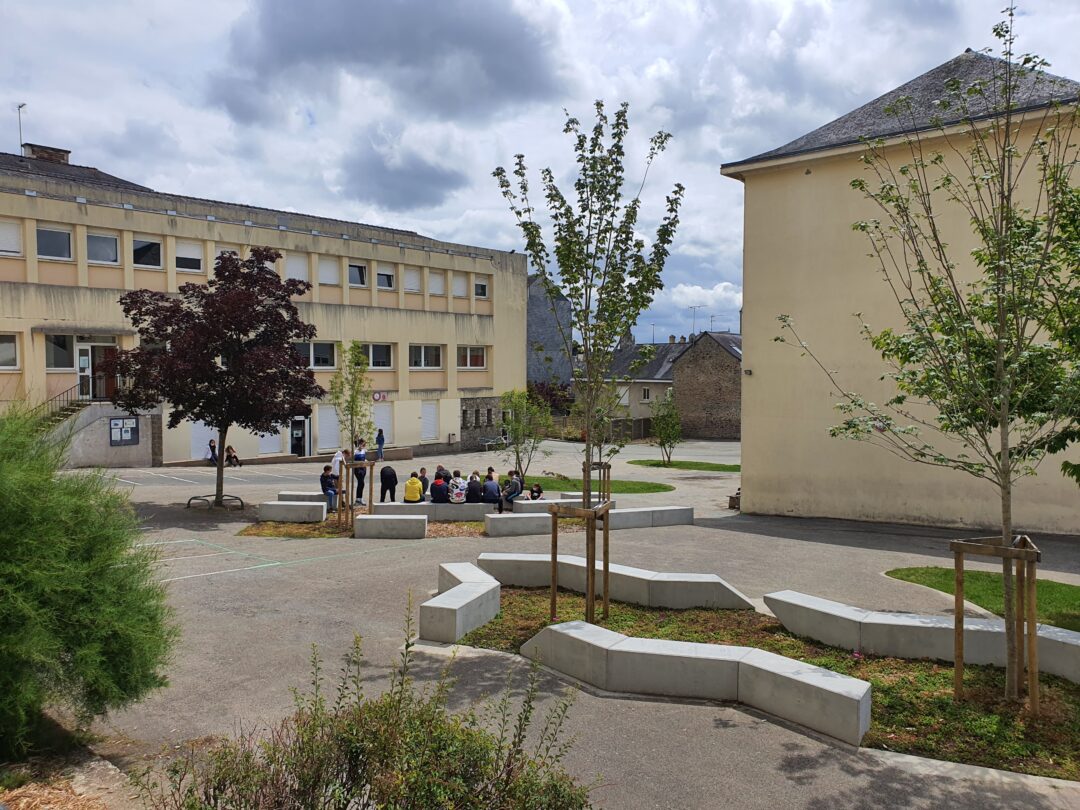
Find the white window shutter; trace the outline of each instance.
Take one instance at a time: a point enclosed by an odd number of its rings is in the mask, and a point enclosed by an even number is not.
[[[280,454],[282,451],[282,438],[279,432],[265,435],[259,437],[259,454]]]
[[[19,222],[4,220],[0,222],[0,254],[10,254],[17,255],[22,253],[21,238],[21,227]]]
[[[415,292],[421,292],[422,288],[421,283],[421,270],[417,268],[406,268],[405,271],[404,287],[406,291]]]
[[[291,279],[295,279],[307,281],[309,277],[308,257],[306,253],[289,253],[286,259],[286,278]]]
[[[198,242],[193,242],[177,240],[176,245],[176,256],[180,258],[196,259],[203,260],[203,245]]]
[[[426,441],[434,440],[438,439],[439,434],[438,415],[438,401],[421,401],[421,440]]]
[[[335,257],[320,256],[318,264],[319,282],[323,284],[336,285],[341,285],[339,260]]]
[[[453,277],[453,295],[456,297],[467,297],[468,293],[468,280],[466,275],[461,273],[455,273]]]
[[[373,405],[372,415],[374,427],[376,432],[380,427],[383,431],[387,446],[393,443],[393,405],[389,402],[378,402]],[[369,446],[375,447],[374,434],[369,442]]]
[[[318,446],[320,450],[331,450],[340,448],[340,429],[336,409],[331,405],[324,405],[320,404],[317,411],[318,427]]]
[[[429,293],[433,295],[445,295],[446,290],[445,285],[445,273],[442,271],[431,271],[429,274]]]
[[[201,421],[191,421],[191,431],[190,450],[192,459],[204,459],[209,441],[212,439],[216,440],[218,436],[217,430],[207,425]],[[222,451],[220,447],[218,449],[219,456]]]

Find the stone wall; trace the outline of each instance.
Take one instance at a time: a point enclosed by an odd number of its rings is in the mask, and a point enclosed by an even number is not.
[[[502,420],[500,402],[500,397],[496,396],[462,398],[459,431],[459,443],[452,452],[463,452],[483,449],[482,440],[500,435]]]
[[[527,365],[527,381],[531,383],[546,382],[570,384],[572,375],[570,362],[567,357],[558,324],[568,327],[570,320],[570,304],[565,298],[558,299],[553,306],[543,283],[531,277],[528,288],[526,351]]]
[[[722,346],[706,335],[696,341],[676,361],[673,368],[674,394],[682,425],[682,434],[686,438],[737,440],[741,439],[741,393],[742,371],[741,362]]]

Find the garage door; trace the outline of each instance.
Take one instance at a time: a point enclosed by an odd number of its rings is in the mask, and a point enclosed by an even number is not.
[[[274,433],[259,437],[259,454],[280,454],[282,451],[282,441],[280,433]]]
[[[318,446],[319,450],[335,450],[340,448],[340,429],[336,409],[331,405],[317,405]]]
[[[372,415],[374,426],[376,431],[380,428],[383,430],[387,445],[393,444],[393,407],[392,403],[386,402],[380,402],[373,405]],[[374,447],[374,438],[369,442],[369,446]]]
[[[201,421],[195,421],[191,423],[190,459],[203,459],[210,439],[217,440],[217,431]]]
[[[438,439],[438,401],[421,401],[421,441],[430,441]]]

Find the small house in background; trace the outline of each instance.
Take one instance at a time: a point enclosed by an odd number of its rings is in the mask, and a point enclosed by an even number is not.
[[[627,418],[634,422],[633,436],[649,435],[648,424],[637,424],[651,418],[653,403],[662,398],[671,390],[679,413],[684,438],[736,440],[740,439],[741,363],[741,335],[724,332],[704,331],[688,338],[671,335],[666,343],[636,344],[629,335],[621,345],[613,361],[610,379],[623,381],[621,402]],[[645,348],[651,348],[651,356],[635,367],[647,353]]]
[[[526,342],[527,382],[531,384],[548,383],[570,385],[572,378],[572,368],[561,333],[559,325],[568,330],[571,322],[570,303],[560,292],[553,300],[537,274],[528,276],[528,292]]]

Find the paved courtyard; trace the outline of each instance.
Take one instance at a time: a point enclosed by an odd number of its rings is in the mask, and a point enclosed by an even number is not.
[[[187,496],[212,491],[212,471],[203,467],[117,471],[147,523],[146,539],[161,551],[160,571],[184,631],[167,688],[103,724],[100,751],[127,768],[183,741],[278,719],[292,706],[289,688],[307,683],[311,645],[318,644],[332,673],[357,632],[363,635],[369,690],[381,689],[397,657],[408,595],[422,602],[435,587],[439,562],[473,560],[481,551],[547,551],[547,538],[447,538],[416,541],[286,540],[235,536],[253,514],[183,509]],[[577,777],[598,783],[595,802],[607,808],[832,807],[1077,807],[1080,791],[1049,782],[850,749],[737,706],[618,697],[583,690],[571,712],[567,730],[578,738],[567,763]],[[660,470],[625,464],[631,457],[657,457],[655,447],[631,446],[616,460],[614,477],[666,481],[677,486],[673,493],[616,497],[625,504],[693,503],[697,525],[614,532],[612,545],[614,562],[661,570],[718,573],[756,601],[772,590],[791,588],[875,609],[947,613],[952,597],[884,577],[882,571],[904,565],[949,564],[947,540],[958,532],[913,527],[731,515],[725,498],[739,486],[738,475]],[[480,652],[461,655],[453,667],[458,679],[453,698],[460,705],[500,691],[510,669],[520,690],[528,667],[507,655]],[[272,498],[278,489],[313,489],[320,464],[250,465],[229,474],[228,489],[252,502]],[[1080,538],[1044,537],[1042,575],[1080,584]],[[700,442],[681,447],[676,457],[738,463],[739,444]],[[394,463],[400,477],[419,466],[504,467],[493,454]],[[580,446],[552,443],[552,454],[532,468],[572,474]],[[416,660],[419,678],[432,679],[445,662],[443,653],[422,651]],[[542,689],[547,704],[567,683],[545,674]],[[566,553],[579,553],[581,534],[563,537]]]

